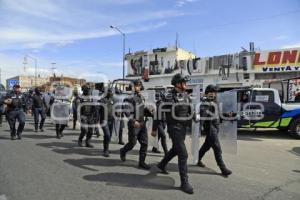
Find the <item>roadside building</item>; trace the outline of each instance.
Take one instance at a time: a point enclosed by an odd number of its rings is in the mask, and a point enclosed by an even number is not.
[[[128,69],[128,73],[127,78],[132,79],[140,78],[144,80],[145,88],[169,85],[173,74],[180,73],[189,75],[191,79],[188,85],[192,88],[196,85],[200,85],[201,91],[209,84],[218,84],[223,90],[234,88],[250,86],[257,87],[261,87],[266,86],[271,81],[296,77],[300,77],[300,48],[260,51],[254,50],[254,44],[250,42],[250,50],[244,50],[240,52],[230,53],[223,55],[203,57],[197,57],[187,51],[180,49],[171,49],[165,48],[146,51],[140,51],[135,53],[127,54],[126,58]],[[149,72],[147,74],[147,68]]]

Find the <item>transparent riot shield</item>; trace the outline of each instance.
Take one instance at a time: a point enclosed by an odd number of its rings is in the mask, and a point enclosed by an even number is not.
[[[191,97],[192,99],[194,116],[195,116],[192,122],[192,127],[191,144],[191,150],[193,157],[193,162],[195,165],[198,161],[199,147],[200,131],[200,90],[200,86],[198,85],[193,89],[193,93]]]
[[[51,106],[51,111],[50,109],[51,117],[51,118],[55,124],[67,124],[70,118],[71,110],[71,104],[70,100],[72,96],[72,88],[63,86],[57,86],[59,87],[55,88],[54,102]]]
[[[219,128],[219,138],[221,143],[222,151],[225,153],[236,154],[237,152],[237,122],[236,118],[237,112],[237,93],[233,91],[225,91],[227,92],[220,93],[218,94],[217,99],[218,104],[219,108],[219,113],[221,118],[221,122]]]
[[[154,90],[144,90],[146,91],[142,91],[142,95],[144,96],[145,100],[145,107],[152,111],[153,111],[153,115],[155,115],[156,111],[156,106],[155,101],[156,103],[155,96],[156,91]],[[153,117],[156,117],[154,116],[152,117],[148,117],[146,122],[147,132],[149,136],[150,142],[149,144],[152,144],[152,146],[158,149],[159,148],[158,141],[158,134],[153,134],[152,132],[153,128],[153,124],[154,120]]]
[[[114,120],[113,125],[112,136],[112,140],[118,142],[120,129],[125,127],[122,126],[123,125],[125,126],[125,122],[123,121],[122,123],[122,120],[124,120],[123,116],[122,107],[124,100],[127,96],[123,94],[115,94],[114,92],[113,102],[114,100],[113,110]]]

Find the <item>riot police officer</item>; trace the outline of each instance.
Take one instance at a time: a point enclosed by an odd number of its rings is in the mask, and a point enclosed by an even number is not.
[[[44,131],[43,128],[46,117],[46,115],[47,105],[44,97],[41,92],[41,90],[38,86],[36,89],[35,87],[35,93],[32,97],[32,111],[34,116],[35,128],[35,132],[38,132],[38,127],[42,133]],[[39,116],[41,116],[41,122],[39,119]],[[39,120],[40,121],[40,125],[39,122]]]
[[[93,145],[91,145],[90,141],[92,137],[94,129],[99,119],[99,107],[97,104],[97,102],[93,101],[92,97],[91,96],[91,89],[90,85],[87,84],[82,87],[82,95],[80,99],[80,108],[79,110],[80,114],[81,132],[78,139],[78,144],[81,148],[83,146],[82,141],[83,143],[83,139],[86,135],[86,139],[85,141],[86,147],[93,148]]]
[[[153,122],[153,130],[158,136],[158,142],[159,140],[161,141],[161,145],[165,155],[168,151],[167,144],[167,140],[165,132],[166,124],[166,120],[165,113],[162,113],[159,108],[162,108],[159,106],[163,103],[161,99],[161,98],[156,102],[157,111],[156,109],[157,114],[158,117],[161,112],[161,116],[159,118],[157,117]],[[155,147],[153,147],[152,150],[152,152],[157,153],[162,153]],[[160,94],[161,97],[163,94]]]
[[[220,115],[217,104],[216,103],[216,96],[218,89],[216,86],[212,85],[208,85],[205,90],[205,97],[201,100],[205,102],[205,103],[200,105],[200,119],[205,117],[205,120],[201,120],[200,123],[203,131],[206,135],[206,138],[204,143],[200,149],[199,152],[198,166],[201,167],[205,167],[205,166],[202,161],[202,159],[207,151],[211,148],[213,149],[215,157],[215,159],[222,173],[222,175],[227,176],[231,174],[232,172],[226,167],[222,157],[222,152],[218,134],[219,131],[220,117],[214,117],[216,116],[220,116]]]
[[[141,95],[142,83],[140,80],[133,80],[133,96],[129,97],[124,100],[125,104],[125,108],[124,113],[129,118],[128,125],[128,143],[124,147],[120,149],[120,157],[122,161],[126,161],[126,153],[134,148],[138,140],[140,144],[139,159],[139,167],[143,169],[150,169],[150,166],[145,163],[145,161],[148,145],[148,138],[146,124],[144,117],[152,115],[152,111],[145,107],[144,103],[145,101],[144,97]]]
[[[27,108],[26,100],[22,93],[21,94],[21,89],[20,85],[17,84],[13,86],[13,91],[7,94],[5,98],[4,97],[4,102],[7,106],[7,118],[10,126],[11,138],[12,140],[21,139],[22,137],[22,133],[25,126],[25,115],[24,111],[27,112],[28,106]],[[19,124],[19,125],[16,131],[16,120],[18,120]]]
[[[78,119],[78,113],[77,109],[79,105],[80,101],[80,97],[79,96],[78,91],[74,91],[74,97],[72,101],[72,105],[73,119],[73,130],[77,129],[76,128],[76,124]]]
[[[99,115],[100,119],[99,119],[102,130],[104,134],[103,147],[104,147],[103,152],[103,156],[105,157],[109,157],[109,146],[111,138],[111,134],[110,127],[112,122],[111,122],[113,117],[112,112],[112,104],[111,97],[112,93],[109,89],[106,94],[107,95],[100,99],[99,103],[100,103],[99,111]]]
[[[52,108],[51,111],[51,118],[53,119],[55,126],[56,131],[56,135],[57,139],[62,139],[60,138],[64,136],[63,132],[66,127],[67,127],[69,119],[70,111],[70,100],[68,99],[68,95],[64,92],[67,92],[68,89],[63,86],[59,86],[55,89],[54,93],[54,97],[52,97],[50,103]]]
[[[167,92],[164,97],[164,103],[162,107],[166,115],[167,129],[169,135],[172,141],[172,147],[157,166],[163,174],[168,174],[166,167],[169,162],[176,156],[178,156],[178,161],[179,171],[181,182],[181,190],[189,194],[193,194],[193,189],[188,180],[188,170],[187,165],[188,155],[187,150],[185,145],[186,129],[190,124],[191,117],[192,115],[190,102],[192,101],[186,91],[187,87],[186,83],[189,79],[187,77],[180,74],[175,74],[172,78],[171,83],[174,87],[171,91]]]

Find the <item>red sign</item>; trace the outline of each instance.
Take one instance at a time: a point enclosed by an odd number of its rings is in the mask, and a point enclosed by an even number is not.
[[[264,66],[271,65],[284,66],[288,64],[292,64],[293,65],[298,63],[299,65],[300,63],[300,49],[298,50],[290,50],[280,51],[268,52],[266,57],[265,53],[255,53],[253,65],[256,66]],[[264,54],[264,58],[263,56]]]

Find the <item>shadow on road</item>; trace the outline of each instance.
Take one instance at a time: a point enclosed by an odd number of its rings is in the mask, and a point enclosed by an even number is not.
[[[85,158],[81,159],[67,159],[63,161],[78,168],[79,168],[91,171],[100,171],[96,169],[91,166],[100,167],[113,167],[117,166],[124,167],[132,167],[138,169],[139,169],[137,165],[137,161],[133,160],[127,160],[126,162],[122,162],[121,160],[112,159],[96,158]]]
[[[157,176],[157,172],[150,172],[149,174],[145,175],[132,174],[124,173],[102,173],[94,175],[87,175],[82,178],[88,181],[90,181],[97,182],[95,181],[102,182],[106,182],[107,185],[123,187],[139,188],[144,189],[166,190],[174,190],[175,186],[175,181],[173,178],[166,176]]]
[[[52,136],[48,135],[43,134],[45,133],[40,133],[40,132],[38,133],[29,135],[27,134],[23,134],[23,138],[38,139],[51,139],[55,138],[55,135]]]
[[[295,155],[300,156],[300,147],[296,147],[292,148],[292,150],[290,150],[291,153]]]
[[[118,166],[123,167],[131,167],[139,169],[137,165],[137,161],[133,160],[126,160],[126,162],[122,162],[121,160],[100,158],[84,158],[82,159],[67,159],[63,161],[78,168],[79,168],[91,171],[100,171],[95,167],[114,167]],[[221,174],[209,168],[200,168],[196,166],[190,165],[189,167],[188,165],[189,173],[198,174],[215,175],[219,175]],[[170,163],[167,167],[167,171],[174,172],[178,173],[178,165],[174,163]],[[156,166],[157,163],[151,163],[150,165],[153,169],[157,169]]]
[[[0,136],[0,140],[10,140],[10,136],[5,136],[7,137],[3,136]]]
[[[77,141],[74,141],[74,143],[60,142],[41,143],[37,144],[39,146],[47,148],[52,149],[52,151],[59,154],[70,155],[74,154],[86,156],[100,156],[102,152],[98,149],[94,149],[82,147],[83,148],[79,147],[78,148]]]

